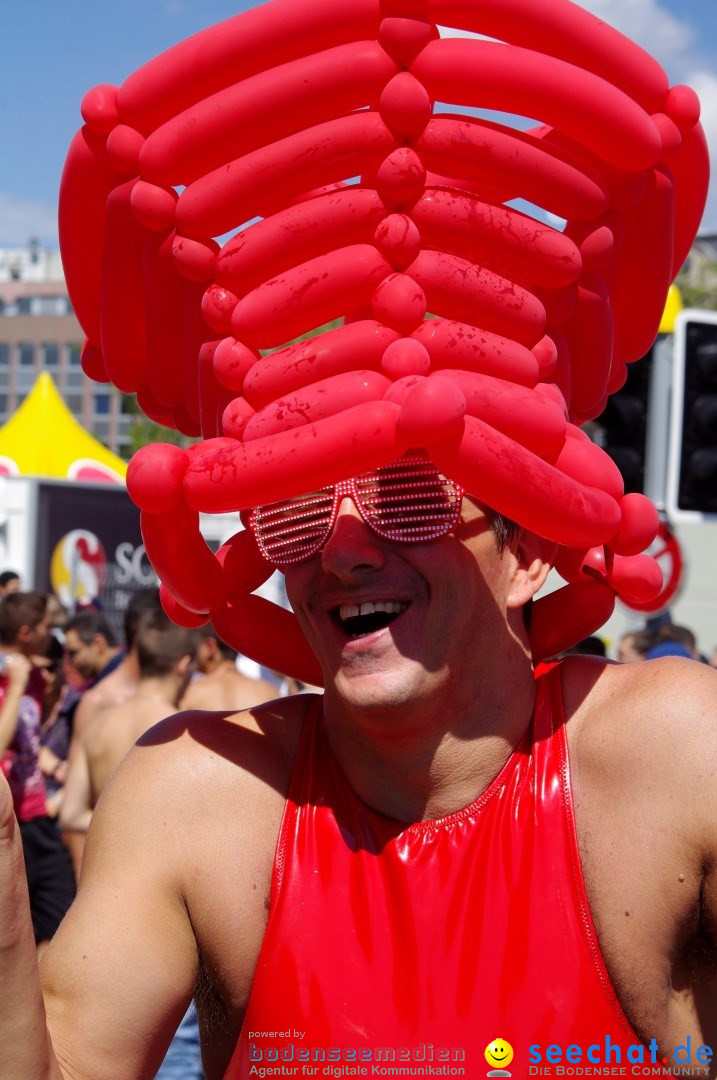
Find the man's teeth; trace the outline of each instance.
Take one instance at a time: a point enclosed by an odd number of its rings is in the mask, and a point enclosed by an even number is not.
[[[360,616],[370,615],[379,612],[390,614],[399,614],[406,610],[408,604],[398,601],[380,601],[376,602],[365,602],[360,605],[350,604],[342,604],[339,608],[339,616],[342,621]]]

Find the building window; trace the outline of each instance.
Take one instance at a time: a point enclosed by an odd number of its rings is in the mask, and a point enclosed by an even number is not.
[[[8,406],[8,398],[6,394],[0,394],[0,415],[4,416],[7,414]]]
[[[68,407],[73,414],[79,415],[82,410],[82,395],[78,394],[67,394],[65,400]]]
[[[35,380],[35,375],[34,371],[26,369],[22,369],[16,372],[16,387],[18,391],[29,392],[33,387]]]
[[[20,343],[18,347],[20,365],[23,367],[30,367],[34,366],[35,360],[35,348],[33,344],[24,343]]]
[[[42,345],[43,355],[43,363],[46,368],[57,368],[59,365],[59,345],[54,343],[46,343]]]
[[[109,415],[110,409],[110,395],[107,393],[100,393],[95,395],[94,400],[94,409],[96,415]]]
[[[8,344],[4,343],[0,345],[0,367],[5,367],[9,366],[10,353],[10,349]]]
[[[79,345],[74,344],[70,346],[70,365],[79,367],[81,363],[81,351]]]

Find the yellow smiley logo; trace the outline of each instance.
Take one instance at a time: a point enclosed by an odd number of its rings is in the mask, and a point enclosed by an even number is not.
[[[510,1044],[504,1040],[499,1038],[494,1040],[486,1047],[485,1056],[487,1062],[491,1067],[501,1068],[510,1064],[513,1058],[513,1050]]]

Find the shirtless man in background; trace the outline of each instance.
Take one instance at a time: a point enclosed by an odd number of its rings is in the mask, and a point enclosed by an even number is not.
[[[277,689],[266,681],[250,678],[238,671],[236,665],[237,653],[221,640],[210,622],[199,629],[199,642],[196,661],[199,676],[191,681],[180,702],[182,709],[236,711],[240,709],[249,709],[271,700],[277,696]]]
[[[126,650],[116,667],[107,675],[84,693],[77,707],[74,722],[74,731],[79,735],[103,709],[122,704],[136,693],[139,676],[139,671],[136,647],[136,635],[140,620],[146,612],[161,610],[157,588],[147,588],[137,591],[132,595],[125,613],[123,626]]]
[[[178,699],[186,682],[189,668],[196,650],[196,636],[193,632],[176,626],[160,611],[149,611],[143,615],[134,631],[133,644],[139,675],[135,694],[121,704],[104,708],[79,735],[71,757],[61,815],[61,825],[66,832],[86,833],[99,796],[122,759],[136,741],[151,727],[176,711]]]

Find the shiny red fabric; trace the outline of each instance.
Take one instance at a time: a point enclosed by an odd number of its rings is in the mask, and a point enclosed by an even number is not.
[[[515,1078],[529,1075],[529,1046],[540,1044],[543,1062],[549,1044],[582,1046],[599,1045],[603,1054],[606,1037],[623,1049],[639,1042],[620,1008],[603,962],[587,902],[576,841],[559,669],[555,664],[539,673],[533,723],[494,782],[469,806],[443,819],[402,826],[373,812],[354,795],[329,748],[318,702],[306,720],[276,852],[270,916],[242,1033],[226,1078],[248,1078],[252,1067],[302,1066],[307,1057],[350,1067],[361,1063],[361,1052],[405,1048],[396,1065],[443,1067],[437,1049],[448,1050],[450,1063],[472,1077],[486,1076],[485,1048],[497,1037],[509,1041],[515,1054],[509,1069]],[[323,1062],[313,1076],[327,1075]]]

